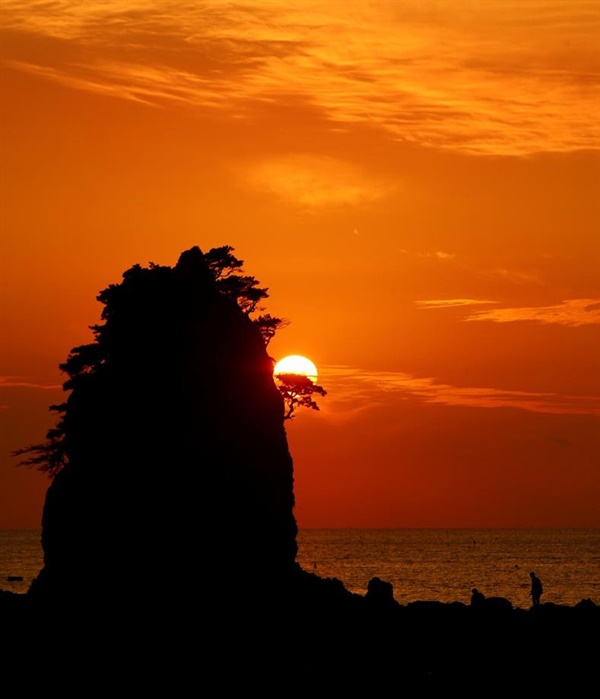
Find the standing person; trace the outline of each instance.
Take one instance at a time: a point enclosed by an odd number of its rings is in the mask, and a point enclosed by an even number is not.
[[[472,592],[471,601],[471,605],[479,607],[483,606],[485,603],[485,595],[476,588],[473,588],[471,592]]]
[[[531,584],[531,594],[532,602],[534,606],[540,606],[540,598],[543,592],[543,589],[541,581],[535,574],[534,572],[530,572]]]

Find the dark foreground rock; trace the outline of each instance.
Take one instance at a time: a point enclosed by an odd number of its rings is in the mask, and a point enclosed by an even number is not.
[[[568,608],[547,603],[530,610],[495,607],[477,609],[461,603],[415,602],[407,605],[375,603],[347,591],[339,581],[321,579],[310,573],[299,572],[296,589],[224,605],[203,597],[183,606],[174,594],[140,606],[138,598],[122,599],[117,608],[108,608],[97,599],[84,606],[47,607],[24,595],[0,593],[3,681],[24,692],[29,688],[59,689],[69,694],[85,688],[90,691],[157,692],[178,697],[193,691],[207,691],[211,697],[259,691],[261,696],[294,696],[308,692],[316,696],[373,696],[381,691],[391,696],[440,696],[455,690],[463,696],[495,696],[501,691],[514,698],[542,692],[568,692],[565,696],[585,696],[597,679],[600,608],[588,600]]]

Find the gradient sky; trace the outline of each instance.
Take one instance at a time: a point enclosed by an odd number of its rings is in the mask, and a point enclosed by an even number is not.
[[[600,6],[596,0],[286,0],[255,2],[1,0],[1,207],[0,528],[38,528],[48,477],[18,465],[10,451],[40,441],[55,421],[47,406],[65,399],[59,366],[72,347],[90,341],[102,308],[95,296],[134,263],[174,265],[183,249],[228,245],[269,292],[266,311],[290,320],[268,347],[273,358],[302,353],[316,363],[327,396],[319,399],[320,411],[301,411],[286,427],[295,470],[296,519],[301,527],[600,527]]]

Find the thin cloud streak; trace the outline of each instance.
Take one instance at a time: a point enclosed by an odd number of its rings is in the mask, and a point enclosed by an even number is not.
[[[413,144],[485,155],[524,155],[598,148],[600,143],[600,115],[598,87],[598,3],[586,0],[482,3],[433,2],[425,3],[361,2],[343,3],[272,1],[268,5],[242,0],[234,4],[217,0],[193,5],[157,0],[150,10],[145,2],[94,3],[3,0],[3,30],[21,34],[20,47],[45,36],[64,46],[64,51],[46,53],[42,61],[7,55],[11,67],[35,72],[69,86],[160,105],[170,104],[215,110],[236,118],[269,111],[270,106],[294,99],[319,110],[332,127],[351,129],[355,123],[379,126],[390,138]]]
[[[502,279],[510,283],[520,285],[535,285],[539,286],[543,284],[543,282],[539,274],[503,268],[497,268],[478,272],[481,276],[489,278],[497,278]]]
[[[43,384],[31,380],[31,377],[9,376],[0,376],[0,389],[23,388],[45,390],[51,390],[62,389],[62,385],[58,384]]]
[[[435,259],[443,261],[452,261],[456,259],[456,254],[443,251],[440,250],[432,252],[426,251],[420,251],[412,252],[409,250],[403,248],[398,250],[400,254],[426,259]]]
[[[329,393],[322,403],[321,409],[334,416],[348,412],[352,417],[357,413],[388,404],[392,401],[416,399],[428,403],[475,408],[509,408],[541,413],[590,415],[600,415],[600,399],[596,396],[571,396],[552,393],[517,391],[484,387],[458,387],[440,383],[435,378],[421,378],[399,372],[368,371],[346,366],[323,366],[321,370],[319,382]]]
[[[504,308],[485,311],[477,311],[463,320],[468,321],[488,321],[502,323],[525,321],[531,321],[546,324],[556,324],[571,327],[577,327],[585,325],[600,324],[600,301],[596,299],[572,299],[553,306],[513,308]]]
[[[418,307],[427,309],[438,308],[450,308],[497,303],[496,301],[464,298],[460,298],[456,299],[421,300],[415,301],[415,303]]]
[[[6,376],[0,376],[0,393],[4,393],[9,392],[13,389],[22,390],[22,389],[48,391],[62,390],[63,386],[55,384],[42,384],[33,380],[29,377],[4,375]],[[0,404],[0,411],[4,412],[12,409],[12,404],[4,402]]]

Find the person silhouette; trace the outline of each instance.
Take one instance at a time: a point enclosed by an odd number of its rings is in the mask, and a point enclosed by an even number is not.
[[[471,592],[472,592],[471,599],[471,606],[475,606],[482,607],[485,602],[485,595],[476,588],[473,588]]]
[[[533,606],[540,606],[540,598],[543,592],[543,587],[541,581],[534,572],[530,572],[531,584],[531,595]]]

